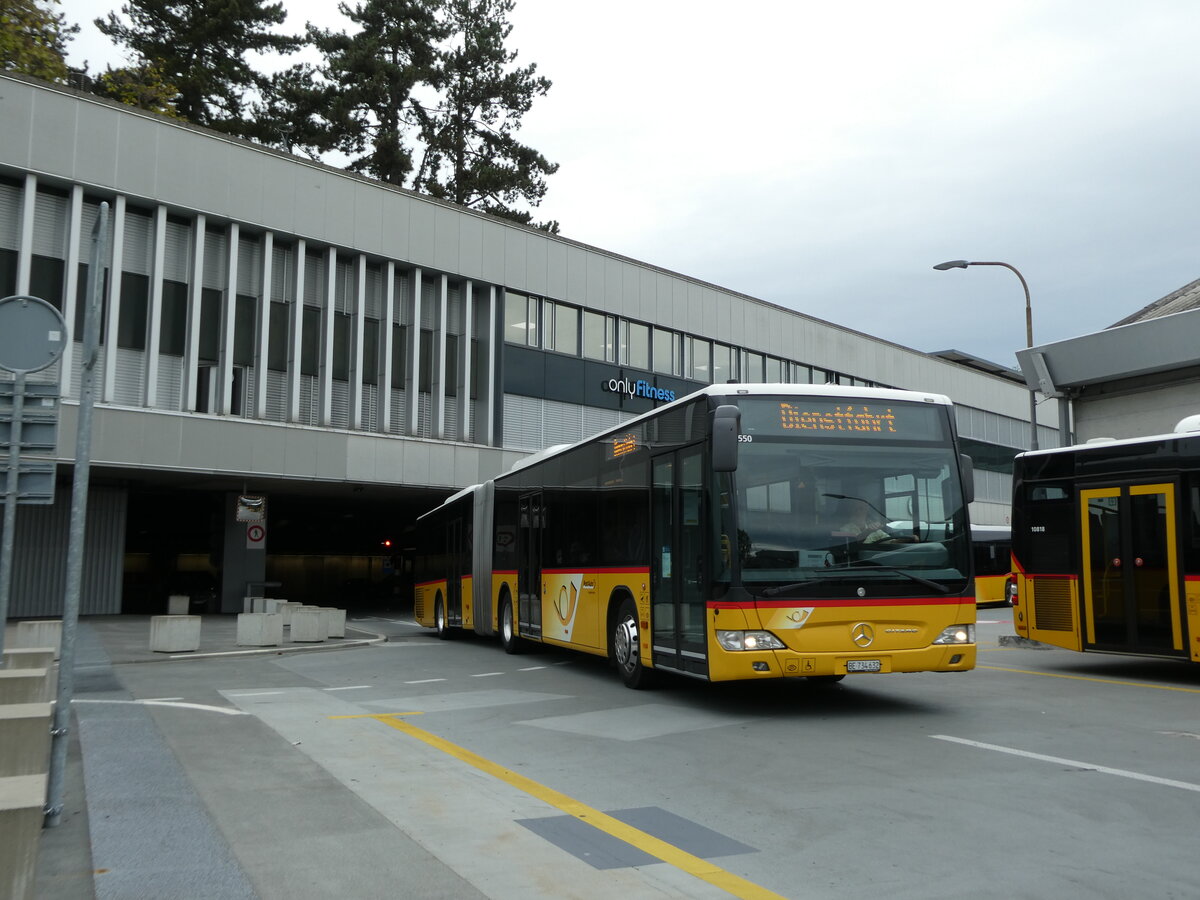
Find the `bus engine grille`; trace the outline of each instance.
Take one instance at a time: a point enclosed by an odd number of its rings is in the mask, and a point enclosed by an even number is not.
[[[1073,628],[1071,580],[1066,578],[1034,579],[1033,601],[1034,619],[1034,627],[1040,630],[1047,630],[1071,632]]]

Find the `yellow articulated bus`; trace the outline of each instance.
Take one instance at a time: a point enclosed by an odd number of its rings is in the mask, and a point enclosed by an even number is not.
[[[1179,424],[1175,433],[1022,453],[1015,458],[1013,507],[1014,625],[1018,635],[1073,650],[1153,656],[1200,662],[1200,448],[1199,417],[1190,417]]]
[[[1009,526],[995,526],[971,525],[975,582],[975,592],[977,607],[1006,605],[1010,603],[1009,589],[1012,566],[1012,547],[1011,530]]]
[[[852,673],[966,671],[975,666],[975,602],[967,512],[970,460],[958,453],[952,405],[943,395],[840,386],[727,384],[708,387],[576,444],[542,451],[494,479],[459,492],[416,522],[415,605],[416,620],[447,638],[459,628],[496,636],[510,654],[533,644],[548,644],[608,657],[629,687],[645,687],[662,671],[713,681],[802,677],[831,681]]]

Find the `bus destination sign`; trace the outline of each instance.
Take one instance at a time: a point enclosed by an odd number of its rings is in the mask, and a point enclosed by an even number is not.
[[[872,407],[865,404],[852,404],[838,405],[825,409],[815,409],[808,406],[786,402],[779,402],[780,428],[784,431],[827,432],[845,432],[879,434],[895,434],[897,430],[897,417],[892,407]]]

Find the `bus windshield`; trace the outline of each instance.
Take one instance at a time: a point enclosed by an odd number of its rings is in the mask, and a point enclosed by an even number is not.
[[[738,469],[733,480],[736,509],[736,554],[729,545],[732,573],[748,591],[761,595],[816,596],[842,593],[836,583],[888,582],[888,593],[910,596],[963,591],[970,571],[970,547],[955,455],[949,442],[885,442],[875,438],[842,437],[817,443],[804,438],[763,435],[740,444]]]

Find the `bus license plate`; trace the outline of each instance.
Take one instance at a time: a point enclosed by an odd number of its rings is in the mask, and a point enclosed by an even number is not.
[[[877,659],[855,659],[847,661],[846,666],[847,672],[881,672],[881,661]]]

